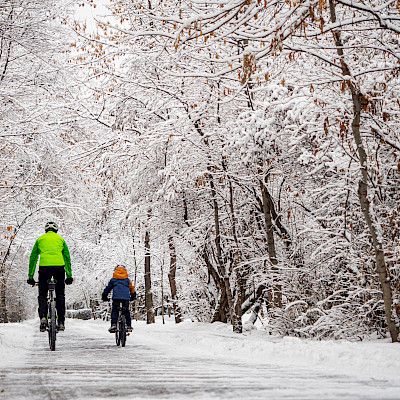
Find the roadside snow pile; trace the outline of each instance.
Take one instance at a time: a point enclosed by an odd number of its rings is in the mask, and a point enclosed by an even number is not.
[[[65,314],[66,318],[88,320],[92,318],[92,310],[89,308],[84,308],[80,309],[67,309]]]
[[[8,324],[0,323],[0,368],[8,368],[23,365],[26,361],[26,355],[28,351],[32,349],[34,322],[38,326],[38,321],[31,320],[21,323],[6,323]]]
[[[262,331],[254,331],[241,335],[234,334],[227,325],[219,323],[209,324],[184,322],[176,326],[172,323],[148,325],[137,321],[134,326],[134,331],[132,340],[157,347],[173,355],[182,356],[186,354],[208,357],[231,359],[251,363],[275,364],[281,366],[292,366],[325,372],[349,375],[361,378],[373,378],[400,381],[400,344],[394,344],[386,340],[363,342],[335,341],[317,341],[288,337],[281,338],[273,337]]]

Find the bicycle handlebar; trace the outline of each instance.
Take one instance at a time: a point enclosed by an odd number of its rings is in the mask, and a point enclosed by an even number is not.
[[[53,279],[52,281],[50,278],[47,282],[50,286],[50,284],[54,284],[54,286],[57,282],[57,281]],[[38,281],[34,281],[36,282],[32,285],[30,286],[34,287],[39,286],[39,282]]]

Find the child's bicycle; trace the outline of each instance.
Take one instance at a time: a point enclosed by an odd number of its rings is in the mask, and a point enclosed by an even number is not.
[[[116,345],[119,346],[125,347],[126,341],[127,336],[129,336],[129,332],[127,332],[127,328],[126,319],[125,315],[123,315],[123,306],[122,302],[119,302],[118,309],[118,316],[117,325],[116,329],[115,334]]]

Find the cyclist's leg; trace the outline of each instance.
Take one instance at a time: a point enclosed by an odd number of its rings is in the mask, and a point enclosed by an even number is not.
[[[56,303],[58,322],[60,324],[64,324],[65,320],[65,272],[64,267],[51,267],[53,270],[52,274],[56,282],[55,288],[56,298]]]
[[[39,283],[38,294],[38,307],[39,305],[38,311],[40,319],[44,318],[48,318],[47,317],[48,312],[47,305],[48,283],[47,282],[50,277],[48,268],[46,267],[39,267],[39,280],[38,285]]]
[[[129,307],[129,302],[128,300],[124,300],[123,303],[123,312],[125,316],[126,320],[126,323],[128,327],[131,327],[131,317]]]
[[[116,325],[118,320],[118,316],[119,302],[118,300],[113,300],[112,303],[111,321],[111,325]]]

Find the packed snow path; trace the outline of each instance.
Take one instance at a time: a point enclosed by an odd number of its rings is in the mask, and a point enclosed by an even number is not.
[[[224,328],[208,330],[202,325],[184,329],[182,333],[174,327],[162,329],[162,325],[151,329],[140,323],[129,338],[125,348],[116,347],[113,336],[107,332],[105,323],[93,321],[86,322],[67,320],[67,331],[59,334],[55,353],[48,350],[47,335],[38,332],[36,323],[24,328],[30,330],[33,337],[32,349],[26,352],[23,364],[0,369],[0,399],[106,399],[110,398],[135,399],[326,399],[400,399],[400,382],[395,380],[359,378],[346,374],[327,372],[312,368],[285,363],[260,361],[254,346],[254,354],[249,354],[248,360],[231,357],[228,351],[225,358],[219,354],[212,355],[212,348],[216,344],[243,347],[243,337],[230,335]],[[209,349],[203,346],[209,342]]]

